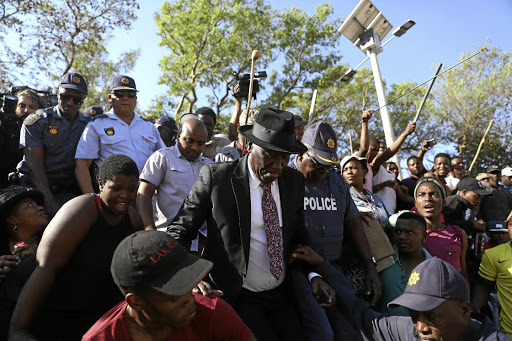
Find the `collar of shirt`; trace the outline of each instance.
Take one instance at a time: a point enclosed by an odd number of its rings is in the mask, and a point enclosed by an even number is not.
[[[117,120],[125,124],[126,124],[123,120],[116,115],[111,108],[111,110],[105,113],[108,116],[112,119]],[[140,121],[142,121],[142,118],[134,112],[133,114],[134,116],[130,124],[130,126],[132,126]]]

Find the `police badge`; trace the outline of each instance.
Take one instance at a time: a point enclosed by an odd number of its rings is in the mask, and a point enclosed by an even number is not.
[[[111,136],[115,134],[114,128],[112,127],[108,127],[110,128],[104,128],[105,133],[109,136]]]

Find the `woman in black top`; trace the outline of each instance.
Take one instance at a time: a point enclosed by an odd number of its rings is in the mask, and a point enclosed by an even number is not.
[[[62,207],[48,226],[41,240],[37,253],[38,265],[23,290],[12,318],[10,335],[34,334],[41,340],[80,340],[82,335],[114,304],[118,303],[122,297],[112,279],[110,272],[110,264],[113,252],[121,240],[135,231],[142,228],[142,222],[136,211],[130,206],[136,197],[139,171],[135,163],[129,157],[122,155],[114,155],[105,159],[99,169],[99,178],[100,194],[85,194],[71,200]]]

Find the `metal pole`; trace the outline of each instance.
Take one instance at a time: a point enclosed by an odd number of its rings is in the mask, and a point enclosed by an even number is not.
[[[386,105],[386,101],[383,82],[381,77],[380,70],[378,62],[376,53],[371,49],[366,52],[370,59],[377,95],[379,106],[383,108],[380,109],[381,114],[385,137],[387,147],[391,146],[394,143],[395,139],[392,123],[389,115],[388,108]],[[398,153],[392,157],[392,161],[396,163],[398,167],[399,171],[399,178],[402,178],[401,173],[401,168],[399,160]]]
[[[317,95],[317,90],[316,88],[313,92],[312,102],[311,103],[308,120],[307,126],[308,128],[311,124],[314,113],[314,109]]]

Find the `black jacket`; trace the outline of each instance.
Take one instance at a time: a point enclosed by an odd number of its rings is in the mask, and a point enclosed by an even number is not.
[[[248,155],[232,162],[208,164],[201,169],[199,177],[184,202],[180,210],[172,222],[168,227],[167,232],[188,247],[192,240],[196,238],[200,228],[206,220],[208,235],[203,257],[213,262],[214,266],[207,279],[217,288],[224,291],[224,299],[232,304],[237,297],[246,277],[249,257],[251,225],[251,212],[248,161]],[[284,261],[287,265],[289,256],[298,243],[307,244],[309,240],[304,223],[303,205],[304,191],[304,176],[299,172],[286,166],[278,179],[283,225],[283,243]]]

